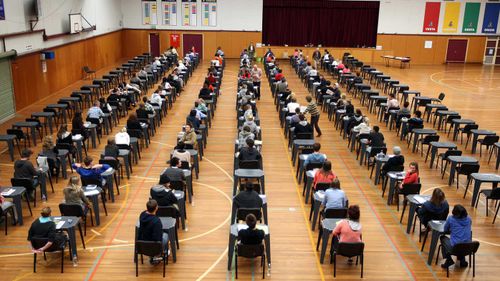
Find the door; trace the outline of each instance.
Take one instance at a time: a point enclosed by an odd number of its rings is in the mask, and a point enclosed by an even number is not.
[[[183,55],[187,54],[192,47],[194,46],[196,52],[200,54],[199,55],[200,60],[204,59],[203,58],[203,36],[200,34],[183,34],[183,38],[182,42],[183,46]]]
[[[459,62],[464,63],[466,59],[466,56],[468,44],[468,40],[466,39],[449,39],[448,41],[448,45],[446,58],[446,62]]]
[[[159,34],[157,33],[150,33],[149,36],[149,44],[150,48],[149,50],[152,55],[152,56],[157,57],[160,55],[160,41]]]

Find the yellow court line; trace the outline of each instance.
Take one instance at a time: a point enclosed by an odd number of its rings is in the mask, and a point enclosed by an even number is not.
[[[313,237],[312,232],[310,228],[310,226],[307,222],[308,220],[307,215],[302,197],[299,190],[300,189],[300,185],[299,185],[295,176],[294,167],[290,157],[289,153],[286,153],[289,163],[292,177],[294,180],[296,193],[299,198],[299,200],[301,207],[309,238],[313,251],[315,257],[316,263],[317,268],[320,274],[321,280],[323,281],[326,279],[325,278],[314,243],[315,239]],[[288,152],[288,146],[286,142],[285,141],[284,135],[282,135],[282,142],[286,152]]]

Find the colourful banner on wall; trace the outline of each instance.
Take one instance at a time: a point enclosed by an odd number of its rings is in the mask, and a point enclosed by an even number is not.
[[[176,0],[162,0],[163,2],[163,24],[173,26],[177,25],[177,5]]]
[[[205,26],[215,26],[217,25],[216,21],[217,17],[217,0],[202,0],[202,25]]]
[[[170,34],[170,46],[172,46],[176,48],[179,48],[180,46],[180,34]]]
[[[442,30],[443,33],[455,33],[458,31],[458,27],[460,11],[460,7],[461,3],[459,2],[450,2],[445,4],[445,10],[443,23]]]
[[[423,32],[436,32],[439,30],[438,29],[440,10],[441,3],[439,2],[426,2],[425,13],[423,27]]]
[[[146,1],[142,0],[142,23],[145,25],[154,25],[158,24],[157,8],[157,4],[156,1]]]
[[[484,33],[496,33],[498,24],[500,9],[500,3],[486,3],[483,22],[482,31]]]
[[[4,1],[2,0],[0,0],[0,20],[5,20],[5,10]]]
[[[197,5],[196,0],[182,0],[182,16],[183,24],[181,25],[188,26],[196,26],[197,24]]]
[[[462,28],[462,32],[465,33],[476,33],[478,24],[481,3],[466,3],[464,14],[464,18]]]

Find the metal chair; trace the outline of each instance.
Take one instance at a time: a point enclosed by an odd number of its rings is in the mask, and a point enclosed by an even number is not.
[[[88,211],[90,211],[91,223],[93,227],[94,224],[93,219],[92,210],[91,208],[87,208],[84,212],[84,210],[80,204],[76,204],[60,203],[59,205],[59,209],[62,216],[70,216],[79,217],[82,221],[83,219],[84,227],[84,235],[86,236],[87,221],[87,217]],[[80,233],[82,235],[82,233],[81,226],[82,225],[78,224]],[[84,243],[83,235],[82,237],[83,245]]]
[[[469,185],[472,180],[471,174],[479,172],[480,166],[479,164],[470,164],[464,163],[457,167],[456,168],[456,173],[457,191],[459,187],[459,176],[460,174],[468,176],[467,177],[467,181],[466,188],[464,194],[464,198],[465,198]]]
[[[5,209],[4,206],[0,207],[0,216],[4,218],[5,230],[5,235],[7,235],[8,231],[8,214],[10,214],[12,218],[14,226],[16,223],[16,221],[14,213],[14,204],[10,205],[9,203],[9,206],[5,206]],[[5,205],[7,205],[6,203]]]
[[[469,258],[469,268],[472,267],[473,269],[473,277],[475,277],[475,255],[480,245],[481,244],[477,241],[472,241],[470,242],[458,243],[453,246],[451,254],[456,256],[463,257],[468,256]],[[442,244],[440,244],[437,251],[436,263],[436,265],[439,259],[439,254],[442,247]],[[449,267],[447,267],[447,277],[449,277]],[[472,263],[471,260],[471,256],[472,258]]]
[[[472,135],[472,134],[471,130],[480,128],[479,127],[479,125],[475,124],[466,124],[463,128],[459,128],[458,131],[460,132],[461,138],[461,144],[463,144],[463,135],[466,134],[467,138],[465,148],[467,148],[469,142]]]
[[[261,257],[262,277],[264,280],[265,278],[265,263],[266,259],[265,248],[264,244],[260,243],[262,244],[250,245],[242,244],[238,244],[234,247],[236,247],[235,256],[235,277],[237,280],[238,276],[238,257],[243,257],[252,259],[257,257]]]
[[[83,66],[82,71],[83,80],[84,79],[95,77],[94,78],[96,77],[96,71],[89,68],[89,66]]]
[[[67,241],[66,239],[62,240],[57,242],[58,243],[53,243],[49,248],[44,251],[43,252],[44,260],[46,260],[46,253],[49,252],[55,252],[60,251],[61,253],[61,273],[65,272],[64,271],[64,251],[66,247]],[[48,238],[31,238],[31,242],[32,248],[37,249],[38,249],[46,245],[48,241]],[[34,253],[33,272],[36,273],[37,253]],[[69,247],[70,253],[70,260],[72,260],[71,247]]]
[[[400,190],[397,186],[395,189],[396,201],[397,207],[397,211],[399,211],[399,197],[401,194],[404,198],[403,203],[403,209],[402,216],[407,205],[407,201],[406,196],[414,194],[418,194],[420,193],[421,185],[420,183],[416,183],[414,184],[403,184],[401,189]]]
[[[495,201],[497,206],[494,218],[492,224],[494,224],[500,208],[500,203],[497,202],[500,200],[500,188],[496,187],[498,188],[481,190],[479,194],[481,194],[485,195],[486,203],[486,216],[488,216],[488,200],[490,200]],[[479,195],[475,204],[476,209],[479,201]]]
[[[430,145],[431,142],[438,142],[440,138],[440,136],[438,135],[426,135],[423,139],[419,139],[420,144],[421,148],[421,156],[423,156],[423,149],[424,145],[427,145],[428,147],[427,153],[425,154],[429,154],[431,146]]]
[[[159,256],[163,259],[163,277],[165,277],[166,266],[168,263],[168,251],[165,251],[161,241],[153,241],[135,240],[135,247],[134,260],[136,267],[136,277],[138,277],[138,254],[141,258],[141,264],[143,264],[143,255],[152,257]]]
[[[462,155],[462,151],[458,150],[447,150],[447,151],[438,155],[438,160],[441,159],[441,168],[442,178],[444,178],[444,176],[447,166],[449,162],[448,157],[451,156],[460,156]],[[436,165],[436,169],[437,167],[439,165]]]
[[[344,256],[349,258],[356,257],[356,266],[358,263],[358,259],[359,257],[359,262],[361,266],[361,278],[363,278],[364,255],[364,248],[365,244],[363,242],[349,243],[343,242],[339,242],[335,249],[332,243],[331,254],[331,259],[330,263],[333,263],[334,267],[334,277],[336,277],[336,255]]]
[[[482,155],[482,147],[485,146],[486,146],[487,150],[488,151],[495,143],[499,141],[500,137],[500,136],[496,135],[487,135],[489,136],[485,136],[483,139],[479,139],[478,141],[480,145],[480,158]]]

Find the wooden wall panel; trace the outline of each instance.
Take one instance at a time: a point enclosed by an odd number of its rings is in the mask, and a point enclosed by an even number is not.
[[[485,44],[486,40],[486,36],[470,36],[452,35],[448,36],[426,35],[408,35],[386,34],[377,34],[377,45],[382,46],[384,50],[388,50],[393,51],[394,55],[399,56],[410,56],[413,64],[422,64],[424,65],[439,64],[445,63],[445,61],[448,39],[453,38],[469,39],[468,51],[466,61],[468,63],[482,63]],[[433,45],[431,49],[425,49],[424,46],[425,41],[432,41]]]
[[[133,56],[139,53],[147,52],[149,48],[149,33],[160,33],[160,50],[163,51],[167,49],[170,45],[170,34],[176,33],[181,35],[181,47],[177,50],[182,55],[182,34],[202,34],[204,43],[204,59],[210,59],[218,46],[221,46],[225,53],[226,58],[238,58],[242,50],[248,46],[251,41],[255,42],[261,42],[262,34],[261,32],[220,31],[187,31],[165,30],[143,30],[127,29],[123,31],[124,34],[123,55],[127,57]]]
[[[118,61],[122,58],[122,32],[119,31],[49,49],[55,52],[55,60],[47,60],[47,72],[43,74],[42,70],[39,52],[34,53],[19,57],[14,60],[12,64],[12,70],[16,103],[16,109],[19,110],[29,105],[35,101],[42,99],[82,78],[82,66],[87,65],[93,69],[100,69]]]

